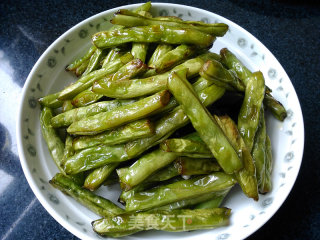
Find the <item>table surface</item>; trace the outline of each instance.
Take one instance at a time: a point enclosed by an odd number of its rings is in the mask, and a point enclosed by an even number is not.
[[[300,101],[304,117],[305,129],[305,149],[300,173],[291,193],[285,202],[275,215],[259,230],[248,239],[320,239],[320,200],[319,196],[320,164],[320,129],[319,125],[320,77],[320,41],[320,6],[312,1],[278,1],[228,0],[207,1],[201,0],[195,0],[175,1],[171,1],[205,9],[211,11],[227,18],[243,27],[255,36],[272,52],[282,65],[289,76],[295,88]],[[79,22],[101,11],[119,6],[137,2],[120,0],[116,1],[74,1],[36,1],[0,1],[0,8],[0,160],[0,239],[77,239],[52,218],[41,205],[30,188],[24,176],[19,160],[17,149],[16,132],[15,128],[19,102],[23,86],[30,71],[35,63],[48,46],[64,32]]]

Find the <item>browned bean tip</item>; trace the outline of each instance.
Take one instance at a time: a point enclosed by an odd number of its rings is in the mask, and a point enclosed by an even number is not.
[[[161,93],[160,97],[160,101],[163,106],[165,106],[169,103],[171,96],[171,95],[169,91],[170,90],[165,90]]]

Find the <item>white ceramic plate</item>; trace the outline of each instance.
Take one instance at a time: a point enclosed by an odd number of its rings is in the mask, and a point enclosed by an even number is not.
[[[273,191],[260,197],[258,203],[246,198],[239,188],[234,188],[223,204],[232,209],[232,214],[230,226],[212,230],[198,231],[182,233],[169,233],[157,231],[152,231],[136,234],[127,238],[134,239],[170,239],[174,238],[195,239],[242,239],[248,236],[261,227],[279,208],[285,200],[294,184],[301,164],[304,144],[304,129],[301,108],[295,91],[286,73],[278,61],[264,45],[248,32],[236,24],[222,17],[210,12],[192,7],[180,5],[163,3],[154,3],[152,9],[154,15],[173,15],[181,17],[185,20],[199,20],[207,22],[223,22],[229,25],[230,31],[222,38],[218,38],[214,44],[212,51],[217,52],[223,47],[227,47],[233,52],[252,70],[261,70],[265,77],[267,85],[271,88],[276,99],[280,100],[288,111],[288,118],[282,123],[271,116],[267,116],[268,133],[271,138],[273,150],[274,168],[272,176]],[[24,87],[17,126],[17,135],[20,160],[26,177],[33,191],[46,210],[65,228],[81,239],[96,239],[101,238],[92,231],[90,221],[97,219],[98,216],[52,187],[48,183],[58,170],[51,158],[41,134],[39,120],[40,108],[36,101],[40,97],[58,91],[76,79],[71,74],[64,71],[64,67],[74,59],[84,53],[90,43],[90,36],[100,30],[107,29],[110,25],[109,21],[115,11],[122,8],[131,9],[138,5],[128,5],[106,11],[83,21],[59,37],[43,54],[37,62],[29,75]],[[98,193],[116,202],[119,194],[119,188],[114,187],[103,187]]]

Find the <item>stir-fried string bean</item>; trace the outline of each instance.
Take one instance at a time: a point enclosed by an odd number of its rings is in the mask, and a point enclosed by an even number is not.
[[[258,201],[259,193],[264,194],[272,189],[271,173],[273,164],[270,138],[267,134],[264,106],[270,110],[277,119],[284,121],[287,111],[271,94],[271,89],[266,86],[261,72],[252,72],[226,48],[218,54],[207,51],[218,37],[222,37],[228,30],[228,25],[221,23],[206,23],[198,21],[186,21],[174,16],[151,16],[151,1],[131,10],[120,9],[110,21],[114,24],[110,29],[93,34],[90,48],[66,67],[78,80],[58,92],[40,98],[41,109],[40,120],[41,130],[49,151],[60,172],[50,180],[51,185],[70,196],[103,218],[92,222],[93,230],[102,236],[120,237],[151,229],[175,232],[214,228],[229,225],[230,209],[219,206],[235,184],[239,184],[246,196]],[[103,185],[118,183],[122,190],[118,200],[125,205],[125,210],[94,192]],[[240,109],[223,116],[218,115],[226,103],[222,101],[218,104],[208,108],[225,94],[225,98],[237,103]],[[150,218],[159,223],[150,226]],[[139,221],[138,227],[131,223]],[[173,226],[165,225],[170,220]]]

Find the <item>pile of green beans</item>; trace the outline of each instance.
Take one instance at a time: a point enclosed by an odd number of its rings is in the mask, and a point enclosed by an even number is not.
[[[42,109],[40,119],[42,133],[48,149],[60,172],[50,180],[51,185],[60,190],[102,217],[92,223],[93,230],[102,236],[117,237],[130,235],[140,231],[153,229],[174,232],[213,228],[229,225],[230,209],[220,206],[232,187],[238,184],[246,196],[258,201],[259,195],[271,191],[272,153],[271,144],[266,130],[265,111],[269,110],[278,120],[283,121],[286,116],[286,110],[271,94],[271,90],[266,86],[262,72],[250,72],[226,47],[219,54],[208,52],[217,37],[221,37],[229,30],[225,23],[210,24],[193,21],[184,21],[176,17],[153,17],[149,11],[152,2],[148,2],[131,11],[124,9],[117,12],[111,22],[115,25],[110,29],[92,35],[92,45],[86,53],[67,66],[66,70],[79,77],[77,81],[58,92],[39,98]],[[94,191],[111,183],[119,184],[122,190],[118,200],[126,206],[122,208],[105,198],[97,195]],[[219,113],[230,97],[239,96],[241,107],[235,110],[237,118]]]

